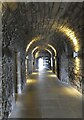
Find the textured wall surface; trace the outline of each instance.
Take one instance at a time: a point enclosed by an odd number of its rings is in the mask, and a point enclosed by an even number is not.
[[[60,74],[60,78],[62,82],[69,83],[74,86],[74,87],[80,91],[83,89],[82,84],[83,75],[82,70],[82,58],[78,57],[77,58],[73,58],[73,56],[69,57],[65,55],[67,54],[62,54],[61,59],[61,63],[60,70],[61,68]]]
[[[82,79],[83,81],[82,77],[83,79],[82,66],[82,59],[81,58],[77,58],[78,59],[76,64],[76,58],[71,58],[69,60],[69,79],[71,83],[76,89],[81,90],[82,90]]]
[[[12,107],[13,95],[14,84],[13,79],[13,71],[12,64],[13,66],[12,59],[11,60],[10,56],[6,56],[4,53],[3,57],[3,61],[2,66],[3,64],[2,71],[3,69],[2,78],[2,95],[3,93],[2,99],[3,103],[2,104],[2,109],[3,111],[2,110],[3,116],[7,117],[11,111]]]
[[[26,54],[29,56],[28,65],[28,73],[32,73],[32,59],[30,55],[32,51],[36,46],[40,45],[43,50],[49,44],[51,44],[57,51],[60,57],[59,60],[59,78],[64,82],[69,82],[75,87],[79,90],[82,88],[82,84],[81,86],[82,80],[82,58],[77,59],[72,57],[73,56],[69,57],[64,53],[62,55],[63,51],[67,51],[66,48],[70,48],[70,55],[75,50],[74,48],[76,47],[72,38],[74,37],[73,34],[74,32],[78,39],[78,43],[79,47],[81,46],[82,36],[82,21],[81,21],[83,13],[82,12],[82,3],[60,3],[62,2],[56,3],[26,3],[22,2],[24,3],[5,3],[3,4],[2,25],[3,41],[2,46],[3,50],[2,63],[2,95],[3,93],[2,100],[2,113],[3,117],[8,117],[8,116],[11,112],[13,105],[15,101],[15,95],[18,91],[18,84],[17,86],[18,80],[17,82],[18,78],[21,81],[19,81],[21,86],[19,86],[21,90],[24,88],[25,80],[25,63],[26,53],[25,51],[28,44],[30,43],[29,47],[30,49],[30,53]],[[63,32],[63,28],[69,28],[66,30],[70,29],[69,34],[66,34],[67,31]],[[18,56],[16,55],[20,52],[19,61],[17,60]],[[20,65],[20,69],[19,71],[19,66],[17,65]],[[40,38],[39,40],[36,38]],[[68,52],[65,53],[69,54]],[[38,42],[35,41],[37,40]],[[1,85],[1,80],[0,83]],[[0,95],[1,97],[1,92]],[[1,98],[0,101],[1,103]]]
[[[2,113],[2,62],[1,61],[2,61],[0,57],[0,119],[1,119]]]
[[[18,41],[17,36],[14,40],[15,34],[13,35],[14,30],[12,25],[9,26],[7,22],[6,24],[4,21],[3,28],[3,33],[2,52],[3,50],[2,55],[2,117],[8,117],[8,115],[10,115],[12,109],[14,104],[15,104],[15,94],[18,92],[18,90],[17,91],[16,93],[16,88],[17,90],[18,88],[18,84],[17,86],[18,80],[18,67],[17,58],[17,54],[15,56],[15,52],[18,53],[20,50],[20,62],[21,66],[20,70],[21,78],[21,92],[24,87],[25,81],[25,53],[22,46],[23,44],[23,43]],[[15,67],[16,65],[16,69]]]
[[[69,83],[68,68],[68,59],[66,55],[66,53],[63,53],[61,56],[61,63],[60,67],[61,71],[60,70],[61,81],[67,83]]]
[[[17,71],[14,71],[14,68],[15,64],[13,59],[14,59],[13,55],[15,54],[12,53],[12,49],[8,49],[9,47],[8,48],[4,49],[6,48],[3,48],[3,52],[2,63],[2,95],[3,93],[2,100],[2,110],[3,110],[2,112],[3,116],[8,117],[9,113],[10,114],[14,104],[15,96],[14,97],[15,93],[15,80],[14,82],[15,78],[14,79],[15,75],[14,77],[15,73],[17,77],[18,72],[17,74]],[[25,82],[25,60],[20,58],[21,60],[21,70],[20,68],[21,72],[21,90],[23,89]],[[18,89],[17,87],[16,85],[16,89]],[[24,55],[23,58],[25,58]],[[18,80],[17,78],[16,80]]]

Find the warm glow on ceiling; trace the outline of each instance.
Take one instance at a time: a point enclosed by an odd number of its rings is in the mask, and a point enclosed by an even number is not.
[[[32,54],[35,53],[33,52],[39,48],[38,46],[36,47],[32,50]]]
[[[35,58],[37,58],[39,54],[39,51],[37,51],[35,55]]]
[[[74,46],[74,49],[77,53],[79,50],[78,38],[76,36],[74,31],[68,27],[67,26],[63,26],[59,25],[55,22],[52,27],[52,29],[57,31],[58,30],[63,33],[70,39]]]
[[[52,55],[51,51],[46,48],[44,49]]]
[[[53,48],[53,50],[55,54],[56,57],[56,51],[54,47],[52,45],[48,44],[48,45],[52,50]]]
[[[28,45],[26,49],[26,52],[28,52],[30,46],[35,42],[41,39],[41,36],[38,36],[33,39],[31,41]]]
[[[47,51],[47,52],[51,54],[52,57],[52,53],[49,49],[45,48],[43,49]],[[38,50],[35,55],[35,58],[37,58],[39,54],[40,50]]]
[[[57,22],[55,22],[52,27],[52,29],[56,31],[57,29],[61,32],[65,34],[70,40],[73,44],[74,48],[75,51],[78,52],[80,47],[79,48],[78,38],[76,36],[74,31],[69,28],[65,26],[63,28],[60,24],[58,28],[56,23]],[[35,42],[41,39],[43,37],[40,36],[38,36],[33,39],[31,41],[28,45],[26,49],[26,53],[27,52],[30,46]],[[56,51],[54,47],[52,45],[48,44],[48,46],[52,48],[54,51],[56,56]]]
[[[52,45],[48,44],[48,48],[49,46],[54,52],[56,57],[56,51],[54,47]],[[35,51],[36,50],[38,50],[36,49],[41,48],[42,50],[41,46],[39,46],[35,47],[32,51],[32,55]],[[51,51],[49,49],[45,48],[44,49],[46,50],[52,55]]]
[[[74,46],[74,49],[77,53],[79,50],[79,46],[78,41],[76,37],[75,32],[70,29],[67,27],[62,27],[64,28],[60,28],[60,31],[64,33],[67,37],[69,37],[71,41],[72,41]]]

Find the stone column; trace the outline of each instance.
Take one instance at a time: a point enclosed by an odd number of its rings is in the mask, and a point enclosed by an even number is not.
[[[2,76],[2,61],[0,56],[0,120],[2,117],[2,78],[1,80]]]
[[[17,83],[18,93],[21,93],[21,63],[20,52],[18,52],[17,55]]]
[[[2,16],[2,12],[0,12],[0,120],[2,117],[2,18],[1,20]],[[2,10],[1,9],[1,11],[2,11]]]
[[[35,70],[39,69],[38,68],[38,60],[39,59],[35,58]]]
[[[60,58],[61,57],[57,56],[57,76],[60,80],[60,68],[61,70],[60,65]]]
[[[34,58],[32,54],[32,72],[34,72]]]
[[[26,81],[28,77],[28,58],[25,59],[25,60],[26,72]]]
[[[57,59],[55,55],[55,73],[57,76]]]
[[[68,59],[65,53],[62,53],[61,58],[61,70],[60,74],[61,76],[61,81],[67,83],[69,83],[69,79],[68,70]]]
[[[51,69],[53,72],[53,59],[51,55]]]
[[[56,69],[55,64],[55,60],[56,60],[54,56],[52,60],[53,62],[53,72],[54,74],[56,72],[55,67]]]

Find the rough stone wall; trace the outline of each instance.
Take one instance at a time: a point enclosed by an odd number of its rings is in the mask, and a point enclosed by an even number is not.
[[[82,67],[82,58],[81,57],[73,58],[73,56],[69,55],[71,56],[67,56],[64,52],[61,56],[61,60],[60,71],[60,79],[62,82],[69,83],[78,90],[81,91],[83,89],[82,84],[83,79],[82,81],[83,78]]]
[[[14,59],[12,51],[13,51],[13,49],[14,45],[13,47],[9,44],[10,45],[6,48],[5,49],[3,45],[3,50],[2,65],[2,87],[3,85],[2,90],[2,95],[3,93],[2,102],[2,113],[4,117],[8,117],[9,113],[10,114],[14,104],[14,98],[15,100],[14,96],[15,98],[14,93],[15,95],[14,91],[15,87],[14,89],[14,76],[13,72],[14,74],[13,68],[14,64],[13,60],[14,62],[13,57]],[[22,90],[25,83],[25,54],[20,57],[22,57],[21,60],[21,88]],[[5,44],[4,40],[3,43]]]
[[[28,62],[28,74],[31,74],[32,72],[32,60],[29,59]]]
[[[2,118],[7,118],[10,114],[12,109],[15,102],[15,87],[14,83],[15,85],[14,70],[14,65],[15,67],[14,60],[14,52],[20,52],[21,54],[21,90],[22,90],[25,83],[25,53],[23,41],[23,38],[20,37],[18,33],[17,31],[16,33],[17,25],[13,23],[14,21],[15,20],[10,18],[12,18],[12,16],[10,12],[8,14],[4,13],[2,19],[2,23],[3,27],[2,32],[3,32],[2,35],[3,33],[2,50],[3,55],[2,58],[2,96],[3,94],[2,99]],[[8,16],[8,19],[5,18]]]
[[[17,13],[17,9],[15,12],[8,9],[7,10],[3,12],[3,19],[2,17],[3,25],[3,57],[3,70],[2,83],[3,89],[2,87],[3,99],[3,105],[2,103],[3,111],[3,116],[7,117],[11,111],[12,109],[12,104],[14,89],[14,82],[13,67],[14,65],[13,58],[14,60],[13,56],[12,51],[20,52],[21,54],[21,87],[23,90],[23,86],[25,82],[25,56],[24,45],[25,41],[24,41],[22,36],[25,36],[24,33],[25,32],[27,33],[29,31],[25,31],[25,28],[26,25],[28,29],[28,27],[27,24],[23,24],[26,23],[28,20],[26,19],[24,19],[26,14],[24,14],[23,13],[25,13],[25,9],[22,7],[24,12],[22,13],[21,12],[19,9],[18,14]],[[81,67],[77,70],[77,67],[76,70],[77,72],[76,73],[74,72],[75,64],[74,64],[75,62],[73,58],[69,58],[69,78],[71,82],[75,86],[77,86],[77,88],[80,88],[81,84]],[[67,57],[63,56],[60,58],[63,60],[61,66],[61,79],[66,81],[68,79],[66,79],[64,74],[68,75],[67,74],[67,68],[65,60],[66,62],[66,58]],[[28,70],[30,71],[28,72],[32,72],[31,65],[31,58],[29,64],[30,66]],[[31,16],[34,16],[33,13],[32,11]],[[31,23],[35,22],[30,20],[32,22],[29,23]],[[19,15],[22,14],[22,15],[22,17]],[[80,74],[78,74],[78,72],[79,71]],[[30,15],[29,13],[28,15]],[[73,14],[72,16],[74,16]],[[32,20],[34,20],[33,18]],[[74,23],[76,23],[75,21]],[[32,25],[34,24],[30,24]],[[30,33],[32,33],[31,31]],[[76,25],[77,27],[77,24]],[[78,82],[75,82],[76,81]]]
[[[25,70],[26,70],[25,63],[25,54],[23,54],[21,60],[21,88],[23,91],[25,83],[26,81],[25,82],[26,78],[25,73],[26,75]]]
[[[3,67],[2,68],[2,87],[3,85],[2,90],[2,95],[3,93],[2,102],[3,102],[2,104],[2,108],[3,112],[2,110],[3,116],[8,117],[8,116],[11,112],[12,108],[14,104],[14,88],[15,90],[14,85],[14,76],[13,72],[14,74],[13,68],[14,64],[13,59],[13,55],[11,51],[13,50],[8,48],[11,48],[10,44],[9,47],[4,49],[3,47],[3,51],[2,64]],[[25,55],[22,55],[24,59],[21,58],[21,88],[22,90],[25,83]]]
[[[80,58],[69,58],[69,78],[70,82],[76,89],[81,90],[82,90],[82,76],[83,78],[82,74],[83,76],[82,71],[82,59]],[[78,59],[77,61],[76,63],[76,59]]]
[[[3,116],[7,117],[11,111],[12,110],[13,98],[13,91],[14,87],[13,76],[13,64],[12,59],[10,55],[12,53],[7,54],[9,53],[4,53],[9,51],[4,51],[2,61],[2,66],[3,64],[2,69],[2,95],[3,93],[2,99],[3,103],[2,104],[2,111],[3,115],[2,118]]]
[[[27,66],[27,75],[32,74],[33,70],[33,61],[32,54],[30,53],[28,53]]]
[[[1,61],[2,61],[0,57],[0,118],[1,120],[2,114],[2,79],[1,81],[2,75],[2,62]]]
[[[60,73],[61,81],[67,83],[69,83],[68,70],[68,59],[66,55],[66,53],[62,53],[61,58]]]
[[[1,10],[0,12],[0,118],[1,120],[2,112],[2,24],[1,17],[2,19]]]

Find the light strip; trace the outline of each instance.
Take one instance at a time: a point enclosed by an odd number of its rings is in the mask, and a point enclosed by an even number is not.
[[[58,30],[63,33],[70,39],[74,46],[74,49],[77,53],[79,50],[78,38],[76,36],[74,31],[68,27],[66,26],[61,26],[59,23],[59,25],[55,22],[52,27],[52,30],[55,30],[57,33],[57,29]]]
[[[39,52],[38,50],[35,54],[35,58],[37,58],[39,53]]]
[[[32,50],[32,54],[33,54],[35,50],[39,48],[38,46],[36,47]]]
[[[48,48],[49,46],[52,50],[53,48],[53,50],[55,54],[56,57],[56,51],[54,47],[52,45],[48,44]],[[36,47],[32,50],[32,54],[35,53],[33,52],[39,48],[39,46],[38,46]],[[51,54],[51,53],[50,52],[50,54]]]
[[[52,45],[48,44],[49,47],[52,48],[55,54],[56,57],[56,51],[54,47]]]
[[[44,49],[47,51],[52,55],[51,51],[46,48]]]
[[[46,48],[43,49],[45,50],[51,54],[51,57],[52,55],[51,51]],[[38,50],[35,55],[35,59],[36,58],[40,50]]]
[[[66,36],[70,38],[70,39],[73,43],[75,51],[78,52],[79,50],[79,46],[78,41],[76,37],[75,32],[68,28],[68,27],[64,27],[59,30],[64,33],[65,35],[66,33]]]
[[[62,27],[61,25],[59,25],[59,28],[57,28],[57,25],[56,22],[53,24],[52,29],[56,31],[58,29],[61,32],[64,33],[72,42],[74,46],[74,50],[75,50],[75,52],[78,52],[79,50],[78,38],[76,37],[75,32],[66,26]],[[35,37],[34,39],[32,39],[32,41],[28,45],[26,49],[26,53],[28,51],[29,47],[35,42],[41,39],[41,36],[37,36],[37,37]],[[56,54],[55,50],[53,49],[53,45],[52,48],[53,50],[54,50],[55,54]],[[51,46],[49,45],[51,47]],[[57,28],[57,29],[56,28]]]
[[[33,39],[31,41],[28,45],[26,49],[26,51],[27,53],[29,49],[32,44],[37,41],[41,39],[41,36],[38,36]]]

